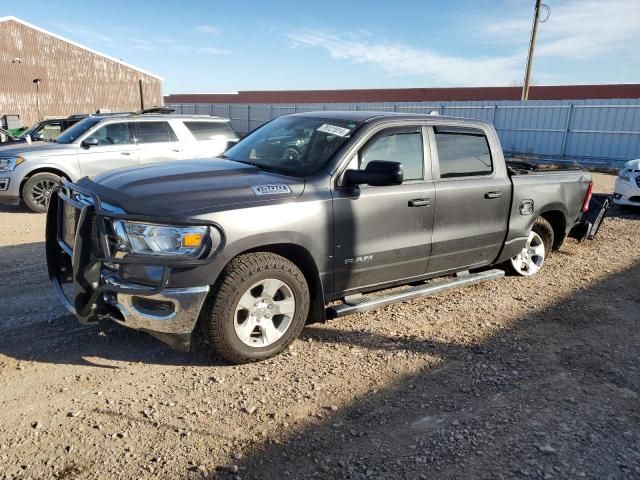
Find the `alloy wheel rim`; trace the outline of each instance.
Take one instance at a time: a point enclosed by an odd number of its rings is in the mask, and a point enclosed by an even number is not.
[[[521,252],[511,259],[511,263],[513,267],[519,274],[527,276],[536,274],[540,269],[544,262],[546,253],[543,239],[538,233],[531,231],[524,247]]]
[[[290,328],[296,309],[296,304],[292,289],[283,281],[272,277],[255,283],[243,293],[236,305],[234,316],[234,327],[236,335],[245,345],[256,348],[269,346],[278,341]]]
[[[57,182],[50,180],[41,180],[33,186],[31,193],[31,197],[35,203],[39,206],[45,207],[48,205],[51,194]]]

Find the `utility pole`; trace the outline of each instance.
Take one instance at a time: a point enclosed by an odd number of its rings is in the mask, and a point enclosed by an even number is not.
[[[38,121],[42,120],[41,119],[40,111],[39,98],[39,85],[43,79],[37,78],[32,80],[34,81],[33,82],[36,86],[36,101],[37,109]]]
[[[139,87],[140,105],[141,112],[145,107],[144,102],[143,83],[142,79],[139,79],[139,84],[138,82]]]
[[[541,0],[536,0],[535,10],[533,23],[532,27],[527,60],[525,75],[522,92],[521,100],[528,100],[531,70],[535,46],[538,25],[541,5]]]

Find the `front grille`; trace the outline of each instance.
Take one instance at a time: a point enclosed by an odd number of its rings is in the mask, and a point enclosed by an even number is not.
[[[640,175],[635,178],[635,182],[637,187],[640,188]]]
[[[80,211],[71,204],[66,202],[62,202],[61,240],[70,248],[73,249],[75,241],[75,237],[79,215]]]
[[[91,239],[90,237],[91,249],[91,256],[94,258],[98,258],[103,257],[103,251],[100,240],[100,234],[97,222],[96,216],[92,214],[90,219],[91,225],[90,231]]]
[[[633,196],[629,198],[629,201],[634,202],[640,203],[640,196]]]

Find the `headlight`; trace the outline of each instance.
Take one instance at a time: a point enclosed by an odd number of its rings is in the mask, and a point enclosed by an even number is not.
[[[137,254],[188,257],[195,257],[199,255],[207,244],[207,239],[211,239],[213,250],[220,244],[220,234],[216,229],[205,226],[194,226],[182,227],[115,220],[113,225],[118,241],[118,248],[122,251]]]
[[[18,156],[16,157],[10,157],[0,158],[0,171],[13,171],[15,168],[26,160],[22,157]]]
[[[619,177],[621,180],[630,181],[630,170],[626,169],[621,169],[619,173]]]

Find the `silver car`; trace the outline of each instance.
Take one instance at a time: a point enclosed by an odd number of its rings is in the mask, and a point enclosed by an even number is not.
[[[238,139],[228,119],[208,116],[158,115],[125,114],[121,116],[91,116],[72,126],[53,141],[0,147],[0,203],[17,205],[22,200],[34,212],[46,212],[51,191],[62,177],[75,182],[82,177],[92,177],[112,169],[133,168],[147,164],[199,158],[212,158],[221,154]]]

